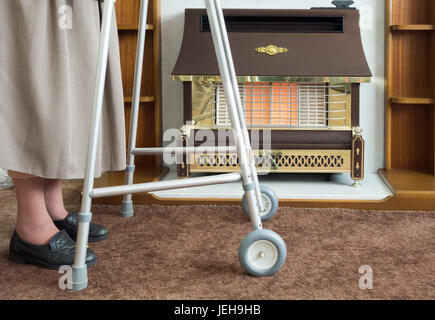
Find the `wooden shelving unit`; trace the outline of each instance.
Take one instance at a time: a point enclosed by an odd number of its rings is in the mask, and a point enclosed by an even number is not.
[[[390,29],[392,30],[390,31],[431,31],[435,30],[435,25],[431,24],[405,24],[403,25],[392,25]]]
[[[145,50],[143,75],[141,91],[138,132],[137,137],[137,147],[151,147],[160,145],[161,117],[160,107],[161,95],[161,58],[160,49],[161,45],[160,24],[160,0],[150,0],[147,21],[147,36]],[[135,61],[138,27],[140,7],[140,0],[118,0],[116,3],[116,11],[118,26],[120,49],[124,94],[126,125],[126,137],[128,141],[133,85],[135,65]],[[157,157],[149,156],[141,156],[136,158],[136,166],[155,167],[160,167],[160,162]]]
[[[386,182],[390,184],[391,188],[400,194],[430,194],[435,200],[435,114],[434,110],[435,86],[435,31],[435,0],[386,0],[386,155],[386,169],[380,173]]]
[[[430,98],[418,98],[400,97],[391,97],[390,99],[390,103],[393,104],[428,104],[430,105],[434,103],[434,99]]]
[[[160,12],[161,0],[149,0],[149,12],[147,20],[147,35],[144,60],[144,69],[142,82],[137,139],[137,147],[152,147],[161,145],[161,43]],[[137,38],[140,7],[140,0],[117,0],[115,9],[117,17],[123,87],[124,91],[126,137],[128,143],[129,136],[130,118],[134,75]],[[148,156],[137,156],[135,163],[137,169],[136,182],[150,181],[159,176],[164,170],[161,166],[160,157]],[[123,185],[125,172],[110,172],[95,181],[96,187],[115,185]],[[119,197],[96,199],[95,203],[115,203],[120,204]]]
[[[155,97],[153,96],[144,96],[140,97],[140,102],[142,103],[146,103],[155,102]],[[125,96],[124,98],[124,102],[127,103],[132,103],[132,99],[133,100],[131,96]]]

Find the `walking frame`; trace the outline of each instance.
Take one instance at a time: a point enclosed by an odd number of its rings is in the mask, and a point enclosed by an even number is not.
[[[115,0],[106,0],[104,4],[100,42],[97,64],[90,133],[88,143],[86,168],[80,213],[75,259],[72,268],[73,272],[72,283],[73,290],[81,290],[86,288],[88,283],[86,258],[89,228],[92,216],[91,209],[92,199],[117,195],[124,195],[121,207],[121,217],[133,217],[133,207],[132,194],[145,192],[219,184],[241,181],[244,189],[243,208],[250,219],[254,230],[243,239],[239,248],[239,260],[245,271],[254,276],[269,276],[275,274],[284,263],[286,256],[286,246],[281,237],[273,231],[263,229],[262,222],[271,218],[278,208],[278,200],[273,191],[259,184],[255,164],[243,111],[237,80],[222,9],[219,0],[205,0],[206,7],[220,72],[225,91],[233,131],[240,161],[240,172],[178,180],[133,184],[135,155],[160,155],[166,152],[185,153],[192,152],[191,148],[174,147],[170,148],[136,148],[136,139],[144,52],[146,37],[146,23],[149,0],[141,0],[133,95],[125,185],[99,188],[94,188],[94,177],[96,157],[101,121],[104,90],[109,48],[109,41]],[[227,152],[230,148],[218,147],[211,151]]]

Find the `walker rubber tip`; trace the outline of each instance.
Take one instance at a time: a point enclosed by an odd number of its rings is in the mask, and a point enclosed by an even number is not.
[[[125,218],[129,218],[134,216],[133,202],[131,201],[125,202],[127,201],[122,201],[120,212],[120,216]]]
[[[87,270],[87,266],[82,267],[78,267],[72,266],[72,290],[77,291],[83,290],[87,288],[88,284]]]
[[[87,288],[88,286],[88,281],[81,283],[73,283],[73,289],[71,290],[76,291],[81,291]]]

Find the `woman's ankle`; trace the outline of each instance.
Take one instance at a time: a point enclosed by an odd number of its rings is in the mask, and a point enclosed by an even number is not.
[[[20,238],[25,241],[33,244],[42,245],[47,244],[52,237],[59,231],[54,224],[47,211],[44,199],[44,192],[43,179],[38,177],[28,179],[14,179],[17,202],[17,212],[16,229]]]
[[[50,216],[53,221],[58,221],[63,220],[68,216],[69,212],[64,208],[53,210],[53,209],[51,210],[47,208],[47,210]]]
[[[56,226],[50,221],[50,223],[40,224],[41,223],[36,224],[26,223],[17,222],[16,231],[19,237],[23,240],[29,243],[36,245],[44,245],[48,244],[50,240],[55,234],[59,232]]]

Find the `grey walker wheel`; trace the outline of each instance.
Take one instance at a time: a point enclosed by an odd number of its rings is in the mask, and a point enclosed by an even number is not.
[[[260,188],[263,202],[264,210],[258,212],[262,221],[266,221],[271,219],[274,216],[278,209],[278,199],[274,191],[270,188],[261,184]],[[247,199],[245,194],[242,199],[242,209],[249,218],[249,208]]]
[[[286,246],[280,235],[270,230],[263,229],[259,230],[254,230],[245,237],[240,244],[238,254],[240,263],[244,270],[251,275],[261,277],[270,276],[278,272],[284,263],[286,258]]]

